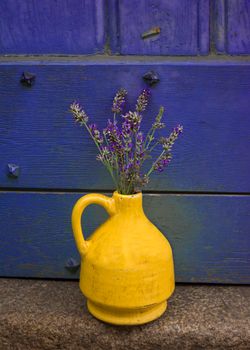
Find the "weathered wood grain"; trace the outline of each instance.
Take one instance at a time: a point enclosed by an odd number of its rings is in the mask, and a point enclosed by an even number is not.
[[[198,46],[199,54],[202,55],[208,54],[210,49],[210,31],[209,27],[210,19],[210,10],[209,5],[210,7],[210,2],[207,0],[201,0],[197,2],[198,8],[198,17],[197,22],[198,20]]]
[[[227,37],[228,53],[233,54],[250,54],[250,0],[229,0],[227,3],[228,8],[227,9],[227,27],[228,25],[227,32],[228,30]]]
[[[0,2],[0,11],[1,15],[0,22],[0,54],[87,54],[91,53],[102,52],[104,47],[104,15],[103,0],[62,0],[58,1],[46,0],[41,1],[37,0],[4,0]]]
[[[17,188],[113,189],[109,175],[95,159],[96,149],[83,129],[74,123],[68,109],[72,100],[77,99],[81,101],[92,121],[96,121],[100,126],[104,126],[111,113],[110,109],[113,96],[119,87],[124,86],[129,92],[129,106],[133,107],[139,92],[144,86],[142,75],[152,68],[160,75],[160,82],[152,90],[152,97],[148,111],[144,116],[145,130],[149,127],[161,104],[166,108],[165,118],[168,132],[178,123],[184,124],[184,134],[176,144],[172,163],[165,173],[153,175],[148,190],[249,192],[249,170],[250,165],[249,140],[249,99],[250,75],[249,64],[205,62],[196,64],[191,62],[135,63],[125,61],[90,64],[62,62],[58,64],[46,61],[30,63],[13,63],[0,65],[0,186]],[[25,87],[18,82],[23,71],[30,71],[36,74],[36,83],[30,88]],[[7,163],[14,163],[20,166],[20,175],[18,179],[7,177]]]
[[[218,53],[225,53],[233,55],[250,54],[250,2],[247,0],[213,0],[213,32],[215,43],[216,48]]]
[[[144,195],[145,211],[148,216],[168,238],[173,248],[177,282],[186,282],[233,283],[249,283],[250,269],[250,243],[249,236],[250,218],[249,214],[250,206],[250,196],[182,195]],[[69,256],[79,260],[72,234],[70,219],[72,207],[81,194],[71,193],[8,193],[0,192],[0,238],[1,242],[0,271],[0,276],[71,278],[77,278],[79,274],[70,272],[64,267]],[[83,226],[86,236],[105,219],[106,215],[100,207],[94,206],[87,209],[83,217]]]
[[[212,0],[211,5],[212,3],[211,9],[212,7],[212,31],[211,29],[212,37],[213,42],[214,40],[214,45],[217,52],[221,54],[225,53],[226,49],[225,47],[226,43],[225,41],[226,35],[226,22],[225,15],[226,17],[225,8],[225,1],[223,0]]]
[[[135,1],[123,0],[119,2],[119,23],[120,53],[125,54],[169,55],[196,55],[200,53],[204,54],[208,54],[209,30],[208,26],[209,20],[209,1],[186,0],[178,1],[151,0]],[[144,39],[140,36],[154,27],[160,27],[160,34]]]

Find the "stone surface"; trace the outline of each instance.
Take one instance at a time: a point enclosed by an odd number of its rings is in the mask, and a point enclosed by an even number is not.
[[[250,288],[246,286],[220,286],[178,285],[174,294],[170,300],[167,312],[159,319],[143,326],[129,327],[114,326],[102,323],[94,318],[87,312],[84,298],[79,290],[77,282],[40,280],[0,279],[0,349],[8,350],[71,349],[86,349],[90,350],[109,349],[121,350],[136,349],[151,350],[164,349],[250,349]]]

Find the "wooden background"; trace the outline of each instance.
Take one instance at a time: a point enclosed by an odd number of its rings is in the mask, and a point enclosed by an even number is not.
[[[129,107],[133,107],[138,94],[145,85],[142,76],[150,70],[156,71],[161,81],[152,88],[152,100],[144,116],[145,128],[149,127],[161,104],[166,108],[165,119],[169,130],[178,123],[184,124],[185,132],[174,148],[174,159],[165,173],[154,175],[145,191],[145,210],[149,218],[166,234],[174,250],[177,282],[250,283],[250,186],[249,181],[250,165],[249,140],[250,118],[249,114],[250,96],[250,0],[142,0],[135,2],[127,0],[59,0],[2,0],[0,5],[0,58],[0,276],[64,278],[78,278],[78,272],[71,272],[64,266],[70,257],[79,260],[70,226],[71,210],[76,200],[85,193],[92,192],[112,193],[113,187],[108,175],[99,163],[95,161],[96,149],[82,129],[75,125],[68,111],[69,105],[74,99],[80,100],[90,117],[102,127],[111,114],[110,109],[113,97],[117,89],[123,85],[129,92]],[[83,219],[87,235],[107,217],[104,211],[96,206],[87,209]],[[23,72],[33,73],[36,77],[34,85],[29,88],[19,82]],[[9,177],[7,166],[11,162],[21,167],[18,178]],[[161,27],[161,33],[143,40],[140,35],[154,27]]]

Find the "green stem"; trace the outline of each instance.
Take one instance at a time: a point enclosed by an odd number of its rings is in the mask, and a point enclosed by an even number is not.
[[[105,161],[102,161],[104,165],[108,170],[114,182],[116,187],[117,187],[117,182],[114,176],[112,168],[109,163],[108,159],[105,156]],[[86,123],[84,124],[91,137],[98,149],[98,150],[102,156],[102,152],[100,147],[98,143],[93,136],[91,132],[91,131]]]
[[[153,140],[153,139],[156,129],[153,129],[151,134],[149,138],[149,140],[146,146],[145,150],[149,150],[148,149],[150,145]]]
[[[154,127],[151,127],[147,134],[147,135],[145,139],[143,147],[145,148],[148,141],[147,141],[150,137],[151,132],[152,134],[153,128]]]
[[[127,194],[131,194],[132,187],[133,185],[133,181],[130,181],[128,186],[128,190]]]
[[[150,153],[158,144],[159,146],[159,144],[158,140],[149,150]]]
[[[117,184],[118,186],[119,173],[119,169],[117,155],[115,158],[116,168],[116,172]]]

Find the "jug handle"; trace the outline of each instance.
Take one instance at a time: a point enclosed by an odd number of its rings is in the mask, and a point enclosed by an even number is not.
[[[85,195],[78,200],[74,206],[72,213],[72,227],[74,236],[76,243],[77,248],[82,258],[86,253],[88,249],[90,242],[85,240],[83,234],[81,224],[81,217],[83,212],[88,205],[93,204],[97,204],[103,206],[110,216],[115,214],[115,203],[114,199],[101,194],[97,194],[93,193],[94,194],[89,194]]]

